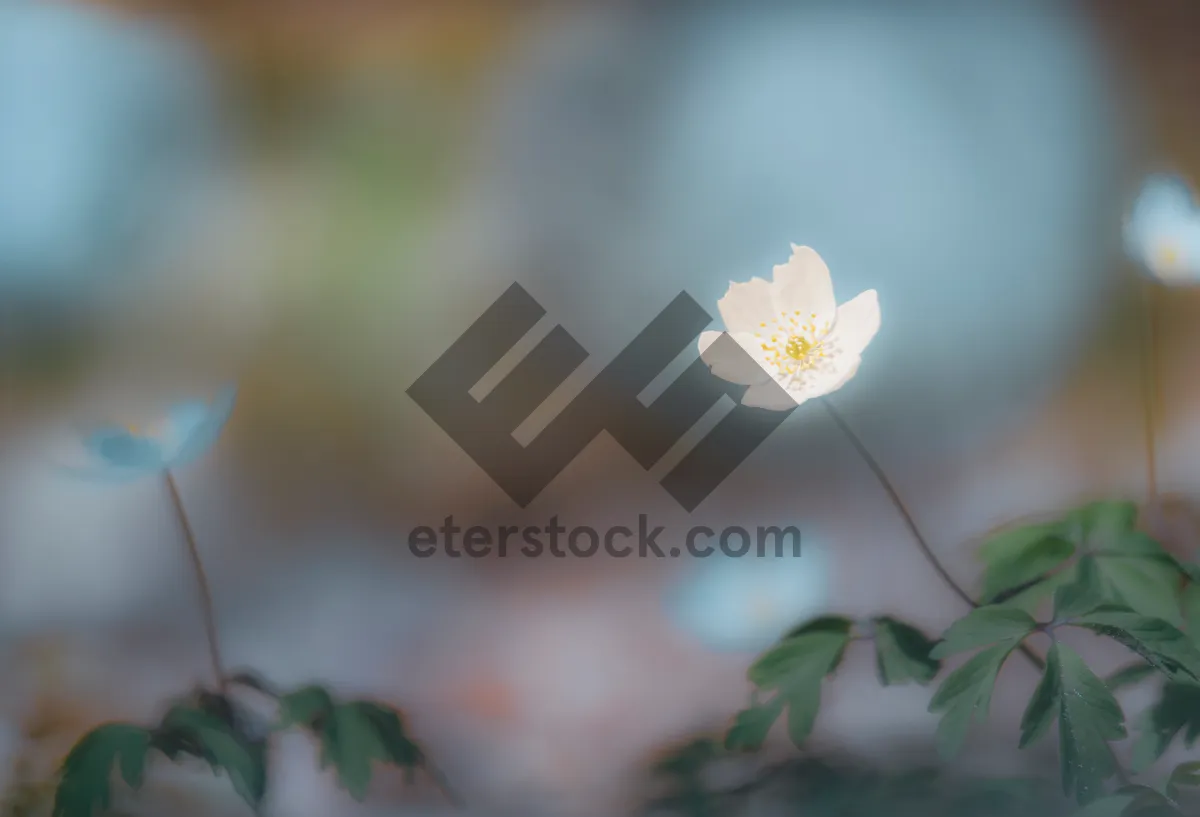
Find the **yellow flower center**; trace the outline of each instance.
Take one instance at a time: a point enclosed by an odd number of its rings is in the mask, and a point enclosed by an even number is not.
[[[783,312],[777,317],[760,324],[760,329],[768,331],[756,333],[756,337],[762,339],[761,347],[769,364],[776,369],[776,377],[795,378],[802,373],[817,367],[829,356],[829,349],[824,339],[830,328],[827,322],[819,328],[815,322],[818,316],[814,313],[810,314],[808,320],[802,322],[800,310],[790,314]]]
[[[1180,255],[1177,246],[1173,244],[1165,244],[1158,249],[1158,261],[1161,267],[1169,269],[1175,267],[1179,261]]]
[[[788,338],[783,351],[783,355],[793,361],[804,362],[808,360],[819,347],[819,342],[803,336],[797,335],[791,335]]]

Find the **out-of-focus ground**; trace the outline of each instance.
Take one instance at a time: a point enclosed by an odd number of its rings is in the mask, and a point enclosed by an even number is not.
[[[115,20],[168,22],[213,66],[215,151],[197,177],[214,184],[215,215],[157,256],[118,303],[49,320],[60,353],[12,369],[0,409],[0,720],[15,752],[20,726],[41,698],[63,721],[39,757],[48,765],[86,728],[106,718],[150,718],[163,700],[206,680],[206,654],[185,554],[161,485],[73,483],[52,467],[80,422],[141,412],[158,400],[238,377],[240,403],[217,449],[177,477],[211,573],[227,659],[290,685],[315,679],[399,704],[477,813],[609,814],[634,804],[645,759],[693,732],[720,728],[745,699],[744,669],[753,656],[712,651],[668,614],[669,587],[687,577],[687,559],[413,559],[405,545],[409,530],[453,515],[463,524],[628,524],[644,512],[676,535],[691,525],[795,524],[830,557],[825,596],[812,602],[848,614],[893,613],[937,632],[962,608],[922,561],[878,486],[820,412],[806,406],[689,517],[610,440],[594,444],[527,511],[519,511],[404,395],[409,383],[515,278],[597,357],[613,354],[684,286],[710,309],[728,281],[768,274],[792,241],[810,243],[828,259],[841,300],[874,285],[885,314],[875,359],[841,395],[951,571],[969,584],[977,568],[969,545],[994,526],[1094,496],[1143,496],[1145,479],[1132,270],[1119,252],[1119,216],[1143,171],[1165,163],[1200,180],[1200,7],[1180,1],[1085,3],[1110,73],[1087,81],[1038,81],[1059,66],[1053,38],[953,24],[893,10],[873,26],[870,9],[837,36],[804,40],[812,73],[737,12],[709,28],[667,15],[643,23],[636,4],[551,11],[494,4],[122,4]],[[814,744],[886,762],[933,750],[927,689],[877,689],[871,655],[853,652],[824,703]],[[1191,373],[1200,350],[1200,294],[1159,292],[1161,402],[1158,469],[1162,490],[1200,501],[1200,396]],[[271,808],[282,816],[385,813],[404,799],[398,780],[382,777],[367,806],[357,806],[311,769],[314,750],[297,736],[282,746]],[[966,766],[991,773],[1049,769],[1049,747],[1016,753],[1016,724],[1036,676],[1015,663],[1001,680],[989,725],[974,733]],[[217,780],[210,795],[179,774],[142,804],[181,814],[242,813]],[[895,155],[838,133],[878,107]],[[777,109],[783,134],[757,142],[737,125]],[[1076,145],[1074,128],[1093,121],[1114,127]],[[915,37],[946,45],[928,64]],[[819,95],[823,120],[794,119]],[[441,810],[436,793],[419,791],[414,801]],[[1183,533],[1171,546],[1189,552],[1200,543]],[[1022,47],[1042,55],[1018,71]],[[948,90],[946,65],[966,67]]]

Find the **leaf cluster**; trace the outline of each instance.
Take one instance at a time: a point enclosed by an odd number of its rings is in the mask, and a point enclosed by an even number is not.
[[[1163,682],[1161,699],[1140,720],[1134,754],[1136,771],[1144,770],[1161,757],[1178,735],[1190,747],[1200,735],[1200,569],[1172,558],[1160,544],[1139,529],[1137,506],[1127,502],[1097,502],[1072,511],[1059,520],[1001,532],[983,544],[982,603],[934,639],[912,625],[884,615],[860,621],[827,615],[795,627],[751,665],[746,676],[757,692],[752,704],[737,714],[723,741],[727,751],[757,751],[785,711],[787,735],[801,747],[814,730],[824,684],[835,675],[848,648],[855,642],[871,642],[881,685],[930,684],[942,671],[946,660],[969,652],[967,659],[946,674],[931,697],[928,711],[938,715],[937,744],[943,759],[959,754],[973,724],[986,719],[998,677],[1014,653],[1021,652],[1042,674],[1020,722],[1019,748],[1031,747],[1056,726],[1062,793],[1088,808],[1117,808],[1121,816],[1181,813],[1177,795],[1200,779],[1200,772],[1188,764],[1177,768],[1160,788],[1108,784],[1125,778],[1109,744],[1129,736],[1125,715],[1113,692],[1152,677]],[[1059,635],[1071,627],[1119,643],[1136,656],[1136,662],[1103,681]],[[1030,641],[1045,643],[1044,658]]]
[[[278,719],[260,727],[226,695],[204,691],[170,707],[154,727],[115,722],[102,724],[84,735],[73,747],[60,767],[52,817],[92,817],[112,808],[114,770],[127,787],[137,791],[144,783],[148,764],[156,753],[174,762],[191,759],[207,765],[213,773],[225,775],[238,795],[258,814],[261,810],[268,786],[268,755],[271,733],[293,728],[305,729],[320,742],[322,768],[334,767],[339,784],[357,800],[365,799],[376,761],[403,768],[410,777],[426,762],[424,753],[409,734],[401,712],[385,705],[365,700],[339,701],[323,686],[312,685],[278,696]]]

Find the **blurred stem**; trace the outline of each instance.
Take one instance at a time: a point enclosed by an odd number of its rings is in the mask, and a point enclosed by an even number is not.
[[[226,691],[226,677],[223,667],[218,640],[214,606],[208,578],[201,559],[193,532],[176,483],[172,474],[167,470],[164,477],[192,564],[194,573],[200,593],[201,606],[206,630],[210,658],[218,689],[223,695]]]
[[[876,478],[901,516],[925,558],[942,579],[962,601],[973,608],[980,606],[954,579],[943,566],[935,555],[917,526],[911,514],[876,459],[872,456],[858,436],[828,398],[821,398],[821,402],[835,423],[847,438]]]
[[[1156,424],[1159,404],[1158,357],[1159,344],[1156,284],[1146,280],[1143,284],[1143,299],[1144,313],[1141,362],[1143,395],[1144,436],[1147,488],[1147,502],[1152,503],[1157,499]]]
[[[430,777],[446,799],[454,808],[461,810],[466,808],[465,802],[449,783],[447,778],[435,764],[426,757],[425,762],[426,771]]]
[[[980,608],[981,604],[972,598],[953,578],[935,555],[917,526],[906,506],[880,465],[827,396],[821,402],[835,423],[848,439],[872,472],[900,514],[926,560],[947,585],[972,609]],[[1022,643],[1017,649],[1039,673],[1046,669],[1046,661],[1030,649],[1026,644]],[[1116,774],[1122,785],[1128,785],[1128,777],[1109,745],[1105,744],[1113,757]]]
[[[821,402],[835,423],[850,442],[876,478],[901,516],[925,559],[944,582],[963,602],[973,609],[982,606],[964,590],[949,573],[934,553],[913,519],[912,515],[878,462],[831,401],[827,398],[821,398]],[[1041,671],[1045,669],[1045,661],[1023,644],[1018,649],[1037,670]]]

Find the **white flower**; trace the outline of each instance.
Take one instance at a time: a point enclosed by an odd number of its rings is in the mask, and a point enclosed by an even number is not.
[[[756,277],[745,283],[731,283],[726,295],[717,304],[727,332],[705,331],[699,341],[701,356],[716,376],[733,383],[749,386],[741,401],[746,406],[775,410],[788,410],[808,400],[834,392],[850,380],[858,370],[862,353],[879,330],[881,318],[876,290],[867,290],[839,307],[835,301],[829,269],[812,248],[792,245],[792,255],[786,264],[775,266],[771,283]],[[726,333],[732,340],[717,341]]]
[[[1193,193],[1186,181],[1177,176],[1159,174],[1149,177],[1144,183],[1136,203],[1125,225],[1126,251],[1150,273],[1162,283],[1175,285],[1200,283],[1200,211],[1197,207]]]

